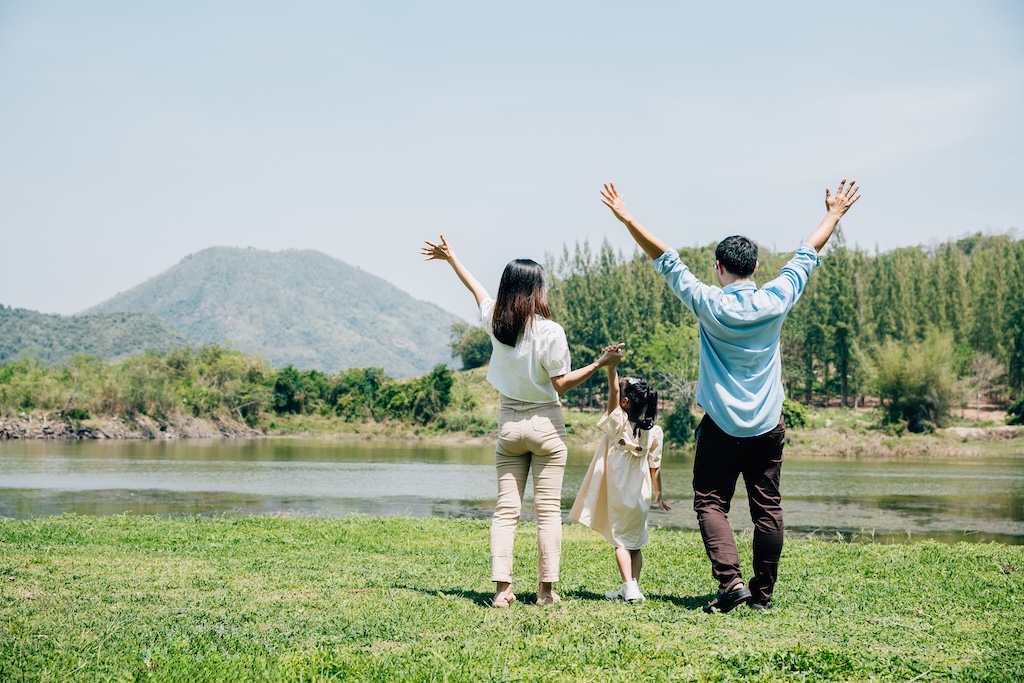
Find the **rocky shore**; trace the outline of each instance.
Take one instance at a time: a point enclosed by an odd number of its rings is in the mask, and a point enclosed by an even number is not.
[[[78,420],[51,413],[22,413],[12,417],[0,417],[0,439],[59,439],[63,440],[88,439],[158,439],[256,437],[263,436],[264,432],[237,421],[216,418],[209,420],[182,415],[165,421],[139,415],[129,418],[117,416]]]

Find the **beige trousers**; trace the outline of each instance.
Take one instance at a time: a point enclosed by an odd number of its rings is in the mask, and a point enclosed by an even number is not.
[[[499,412],[498,437],[495,454],[498,483],[498,497],[490,533],[492,582],[512,582],[514,533],[520,517],[523,497],[529,472],[533,472],[534,502],[538,531],[538,582],[554,582],[558,580],[562,536],[561,521],[561,490],[567,455],[567,439],[561,408],[558,403],[535,404],[516,401],[503,396]]]

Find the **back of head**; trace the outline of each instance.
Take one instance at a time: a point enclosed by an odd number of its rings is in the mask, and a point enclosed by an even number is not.
[[[530,259],[517,259],[510,262],[504,270],[500,282],[492,320],[492,331],[498,342],[514,347],[527,324],[532,324],[533,316],[537,314],[550,319],[550,312],[546,298],[546,285],[543,267]]]
[[[627,414],[628,419],[637,425],[637,429],[649,430],[653,427],[657,413],[658,393],[643,378],[636,376],[628,376],[621,379],[619,383],[620,395],[628,400],[630,405]]]
[[[734,275],[743,278],[750,277],[756,268],[758,260],[758,248],[756,244],[746,237],[736,235],[728,237],[721,241],[716,248],[715,258],[725,270]]]

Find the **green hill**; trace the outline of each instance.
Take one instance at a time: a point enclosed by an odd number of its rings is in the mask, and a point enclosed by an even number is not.
[[[116,361],[149,350],[165,351],[186,345],[188,340],[159,318],[147,313],[112,313],[66,316],[45,314],[34,311],[0,306],[0,363],[24,356],[35,358],[47,365],[62,365],[78,354],[96,355],[107,360]]]
[[[135,311],[155,314],[193,342],[229,344],[240,351],[265,356],[276,368],[291,364],[300,369],[317,369],[331,373],[353,367],[383,367],[390,376],[403,377],[426,374],[434,365],[453,361],[448,345],[451,325],[461,319],[432,304],[419,301],[384,280],[321,253],[309,250],[263,251],[254,249],[215,247],[193,254],[163,273],[90,309],[92,313]]]

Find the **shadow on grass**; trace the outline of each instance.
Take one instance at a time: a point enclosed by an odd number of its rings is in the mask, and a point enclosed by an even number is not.
[[[493,593],[458,589],[427,588],[407,585],[393,584],[394,589],[412,590],[427,595],[445,595],[467,600],[481,607],[491,607]],[[646,597],[648,601],[658,601],[670,603],[678,607],[690,610],[699,610],[714,598],[716,594],[709,594],[702,596],[680,596],[652,594],[648,593]],[[610,602],[603,594],[584,590],[570,590],[558,593],[565,599],[605,602]],[[536,604],[536,593],[517,593],[517,602],[524,604]]]

